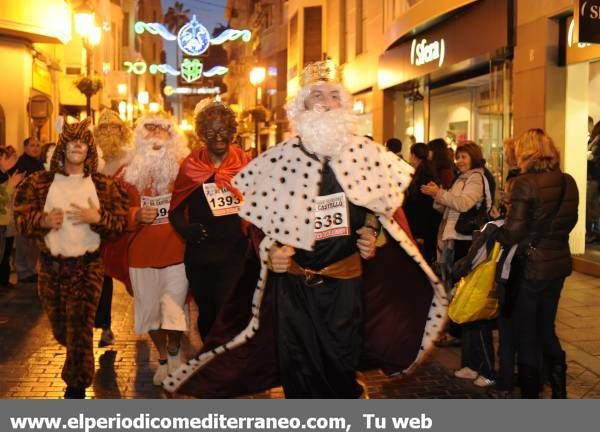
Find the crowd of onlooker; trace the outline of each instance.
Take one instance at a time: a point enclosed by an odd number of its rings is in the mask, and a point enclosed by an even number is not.
[[[509,278],[497,292],[500,307],[497,318],[457,324],[450,319],[445,336],[436,343],[441,347],[461,346],[461,368],[453,373],[457,378],[471,380],[478,387],[493,387],[505,396],[512,395],[518,381],[522,397],[537,398],[545,382],[551,383],[553,398],[566,398],[566,358],[555,332],[554,326],[560,293],[565,279],[572,271],[568,237],[577,220],[578,190],[572,177],[561,172],[559,153],[550,137],[542,129],[531,129],[515,140],[509,139],[504,142],[504,161],[507,167],[504,187],[497,191],[494,177],[488,169],[480,147],[475,142],[463,141],[453,151],[442,138],[411,145],[409,162],[415,169],[413,180],[407,191],[403,208],[414,236],[424,256],[436,271],[451,296],[455,294],[456,285],[461,276],[457,270],[458,264],[474,255],[474,240],[487,221],[494,221],[494,231],[487,241],[498,242],[506,251],[512,249]],[[386,143],[388,150],[400,155],[402,144],[394,138]],[[497,356],[494,350],[492,333],[497,330],[500,336]],[[464,228],[475,222],[479,223],[474,231]]]
[[[13,287],[10,278],[13,266],[16,272],[18,281],[28,283],[37,281],[36,263],[38,255],[37,249],[33,241],[17,233],[12,218],[12,205],[16,188],[25,177],[37,171],[44,169],[42,147],[38,139],[30,137],[23,142],[23,153],[19,156],[13,146],[0,147],[0,289],[5,290]],[[6,322],[6,317],[0,317],[0,322]],[[49,148],[53,143],[48,143],[43,148]]]

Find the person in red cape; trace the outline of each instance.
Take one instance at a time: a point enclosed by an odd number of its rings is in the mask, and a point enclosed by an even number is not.
[[[239,190],[231,184],[231,179],[248,163],[248,158],[238,146],[231,145],[237,126],[234,113],[225,103],[209,101],[196,109],[195,120],[196,133],[204,145],[190,154],[183,162],[175,183],[169,214],[169,218],[176,231],[185,239],[186,245],[184,261],[191,292],[199,308],[198,327],[201,337],[205,340],[228,294],[239,279],[242,268],[241,264],[248,250],[248,241],[243,229],[242,221],[238,215],[243,198]]]

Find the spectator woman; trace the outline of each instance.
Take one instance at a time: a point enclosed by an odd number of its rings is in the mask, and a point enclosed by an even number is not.
[[[428,184],[430,182],[439,183],[434,171],[428,158],[428,146],[422,143],[418,143],[411,146],[410,151],[410,163],[415,169],[414,177],[407,191],[404,204],[404,210],[413,234],[426,260],[430,263],[435,262],[436,244],[436,235],[441,219],[440,213],[433,209],[433,198],[420,192],[421,186]]]
[[[433,140],[429,141],[428,145],[429,153],[429,158],[431,161],[436,175],[441,182],[442,189],[450,189],[454,180],[454,165],[450,156],[446,142],[441,137]]]
[[[550,136],[540,129],[530,129],[517,140],[515,151],[521,174],[511,181],[510,206],[504,226],[500,230],[498,240],[505,246],[519,244],[520,256],[523,266],[515,305],[514,318],[518,326],[516,334],[519,380],[523,398],[538,398],[540,388],[540,358],[544,358],[550,366],[549,376],[553,398],[566,398],[566,358],[555,332],[555,320],[560,295],[565,279],[573,270],[568,240],[570,232],[577,222],[578,194],[576,183],[570,175],[561,173],[559,166],[559,154]]]
[[[421,192],[434,198],[434,208],[443,213],[442,220],[438,231],[437,244],[438,253],[437,258],[438,270],[448,289],[452,287],[454,283],[451,270],[454,262],[466,255],[472,242],[472,235],[461,234],[456,231],[456,224],[461,214],[466,212],[475,206],[485,205],[489,211],[491,204],[491,198],[485,191],[490,189],[486,185],[483,168],[485,163],[480,147],[473,143],[466,143],[456,149],[456,165],[459,171],[460,175],[448,191],[431,182],[421,187]],[[469,323],[462,325],[462,368],[455,372],[455,377],[472,380],[476,386],[485,387],[494,384],[495,370],[495,363],[492,339],[492,321],[485,320]]]

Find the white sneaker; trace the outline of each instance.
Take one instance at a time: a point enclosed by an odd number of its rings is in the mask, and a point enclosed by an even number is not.
[[[167,358],[168,364],[168,373],[170,374],[175,372],[183,363],[183,361],[181,355],[181,349],[179,349],[177,353],[178,354],[172,355],[169,353]]]
[[[153,384],[157,386],[162,386],[162,382],[166,379],[169,373],[168,366],[168,364],[159,364],[159,365],[154,375],[153,380]]]
[[[483,375],[479,375],[473,382],[475,386],[481,387],[483,388],[493,386],[495,385],[495,381],[485,377]]]
[[[479,375],[478,372],[477,372],[473,370],[468,367],[463,367],[463,368],[454,372],[454,376],[458,378],[471,380],[475,380]]]

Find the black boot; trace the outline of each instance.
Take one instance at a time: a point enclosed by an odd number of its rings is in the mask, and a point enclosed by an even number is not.
[[[524,399],[535,399],[539,398],[540,379],[539,372],[536,368],[531,366],[519,364],[518,368],[519,370],[519,381],[521,389],[521,397]]]
[[[86,389],[84,388],[71,386],[67,386],[67,387],[64,394],[64,399],[85,399]]]
[[[567,399],[566,386],[566,373],[567,367],[565,363],[561,364],[553,364],[549,372],[549,378],[552,390],[552,399]]]

